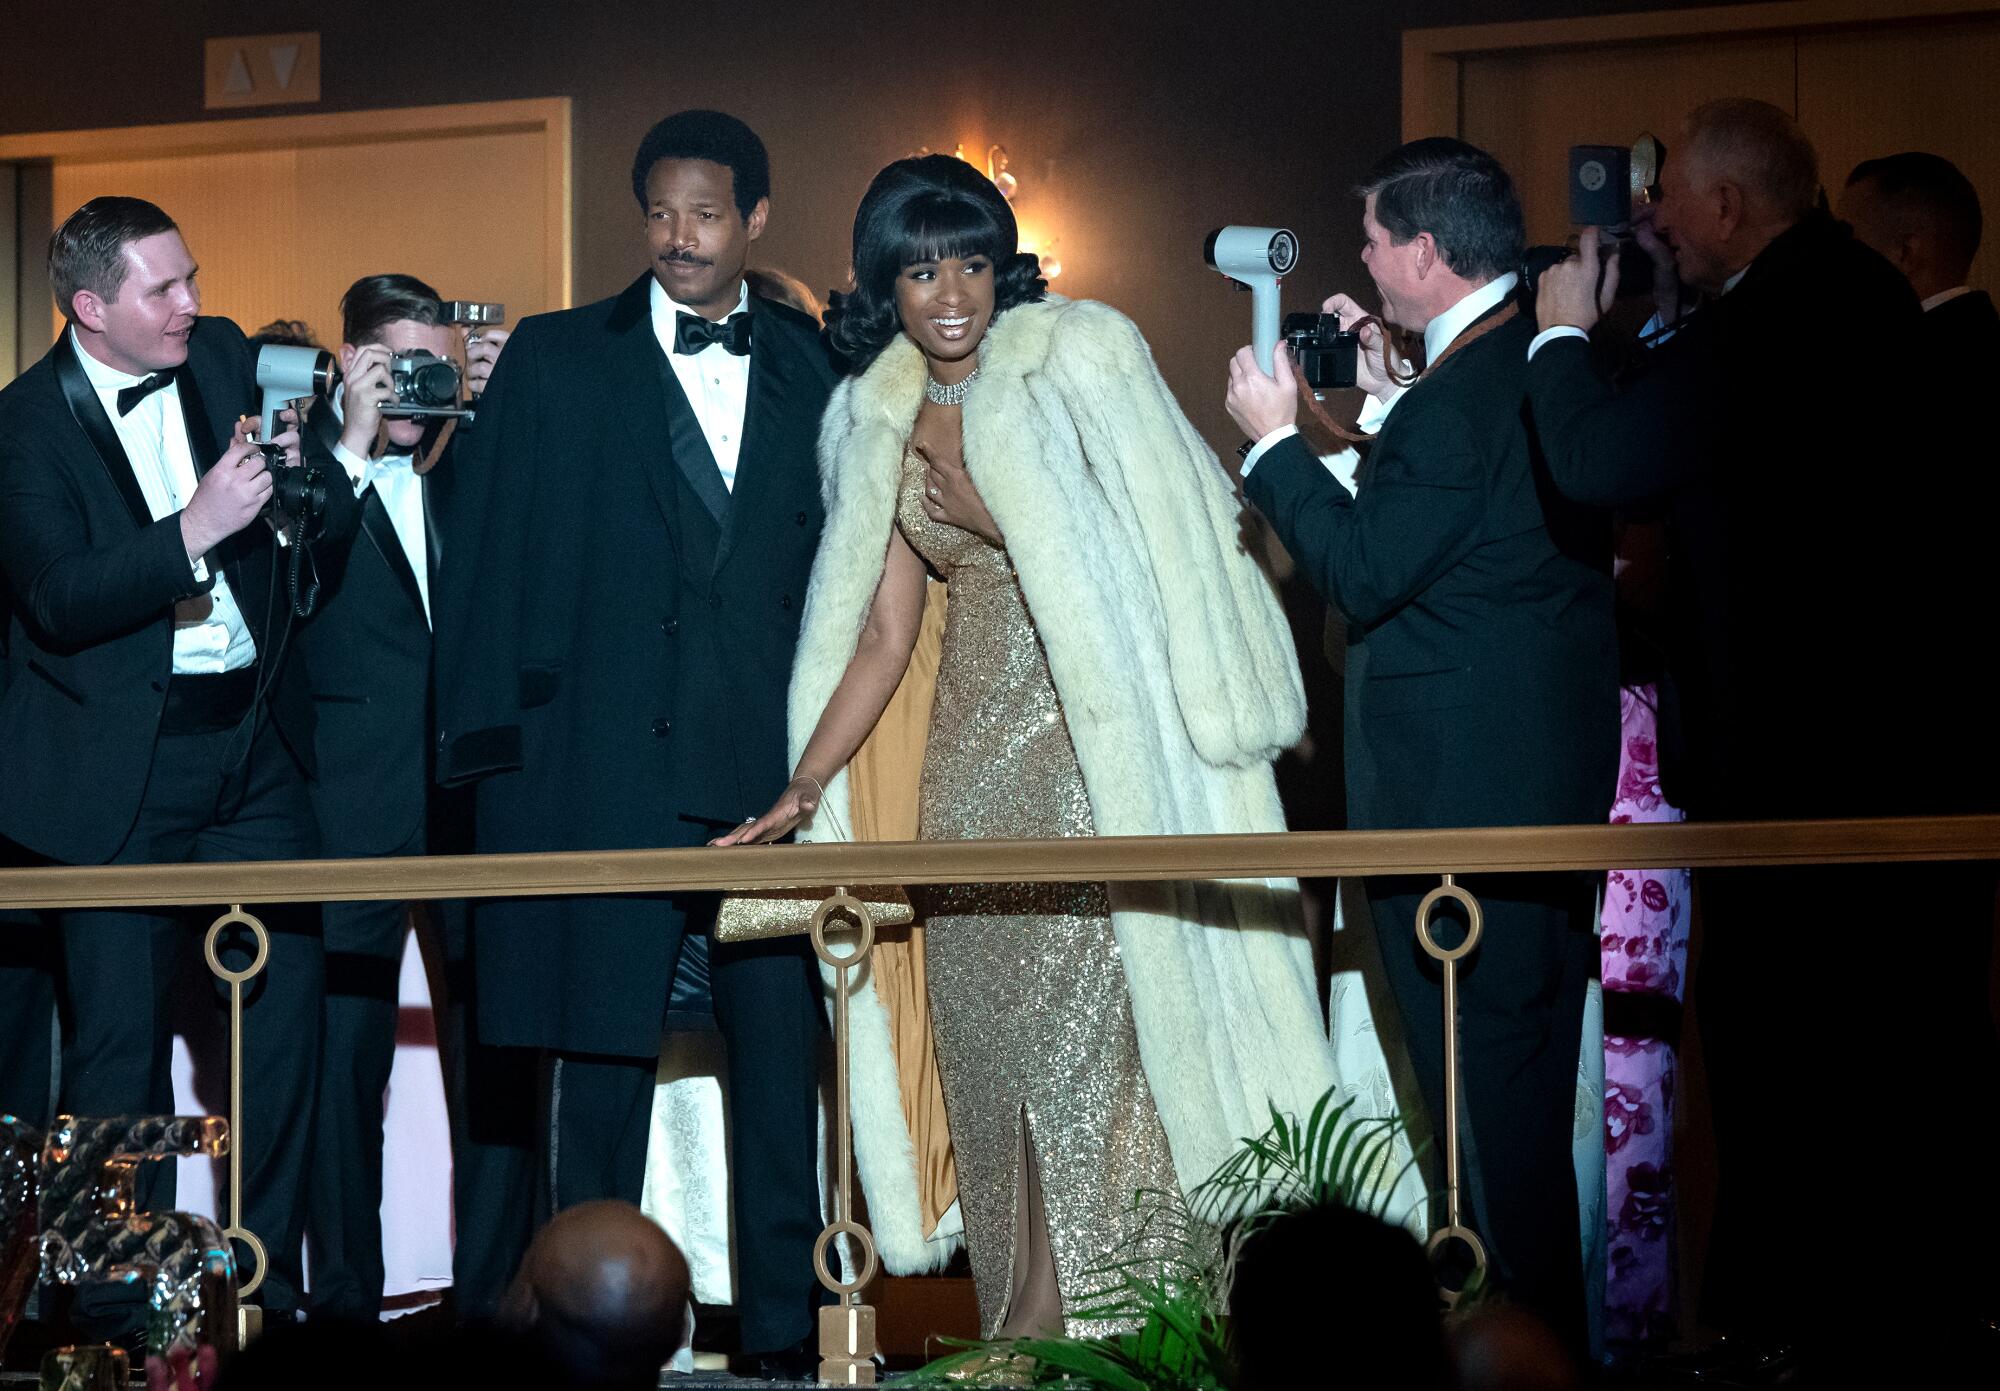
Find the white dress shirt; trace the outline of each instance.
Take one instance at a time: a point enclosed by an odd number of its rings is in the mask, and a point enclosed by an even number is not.
[[[342,442],[336,442],[332,452],[349,478],[358,499],[372,485],[388,517],[403,552],[415,576],[427,623],[430,619],[429,600],[429,565],[422,479],[414,471],[414,455],[390,453],[372,461],[359,457]],[[339,419],[339,400],[332,403]]]
[[[1511,271],[1470,292],[1429,322],[1424,331],[1426,361],[1435,363],[1457,337],[1483,315],[1503,302],[1513,291],[1520,279]],[[1393,385],[1384,397],[1367,396],[1355,426],[1360,433],[1375,434],[1407,388]],[[1286,425],[1268,433],[1246,455],[1241,472],[1246,478],[1258,460],[1275,444],[1299,432],[1295,425]],[[1340,478],[1344,469],[1336,462],[1355,452],[1346,448],[1321,460]],[[1341,478],[1352,490],[1350,478]],[[1350,476],[1353,461],[1346,461]]]
[[[71,327],[73,349],[122,446],[155,522],[184,510],[198,483],[176,381],[150,393],[127,414],[120,416],[117,392],[145,380],[110,367],[92,356]],[[247,667],[256,661],[256,646],[224,575],[218,572],[205,596],[208,602],[206,617],[175,621],[172,672],[177,675],[212,674]],[[205,557],[192,557],[192,573],[198,583],[211,578]],[[192,605],[201,606],[203,596],[197,596]]]
[[[747,402],[751,356],[732,354],[717,344],[693,354],[675,353],[677,313],[694,311],[673,301],[655,278],[649,288],[653,329],[691,406],[721,474],[725,488],[733,493]],[[735,313],[748,312],[747,283],[741,289]]]
[[[1922,310],[1926,313],[1942,305],[1972,292],[1970,285],[1961,285],[1943,291],[1923,299],[1921,303]]]

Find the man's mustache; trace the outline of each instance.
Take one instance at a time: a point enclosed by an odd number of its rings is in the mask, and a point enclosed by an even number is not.
[[[713,265],[712,261],[696,257],[690,254],[669,251],[660,255],[658,259],[665,263],[695,266],[706,266]]]

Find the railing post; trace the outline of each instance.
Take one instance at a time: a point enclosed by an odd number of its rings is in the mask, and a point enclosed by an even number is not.
[[[816,1240],[813,1256],[816,1274],[823,1286],[836,1296],[836,1302],[819,1310],[820,1382],[832,1385],[859,1386],[875,1384],[875,1310],[860,1301],[860,1292],[877,1272],[878,1260],[871,1233],[853,1218],[853,1160],[849,1092],[849,1011],[850,973],[863,967],[873,947],[875,927],[869,908],[842,886],[820,904],[812,916],[809,931],[814,954],[834,971],[835,1114],[836,1180],[833,1197],[833,1219]],[[829,919],[837,914],[858,925],[858,941],[849,953],[837,955],[828,948],[826,930]],[[834,1241],[844,1234],[854,1243],[858,1269],[853,1281],[840,1281],[830,1263]]]
[[[1456,884],[1454,874],[1444,874],[1441,885],[1427,893],[1417,906],[1415,928],[1419,943],[1427,955],[1441,963],[1444,1054],[1444,1118],[1446,1174],[1446,1223],[1432,1232],[1425,1249],[1434,1258],[1442,1245],[1455,1239],[1466,1244],[1474,1262],[1466,1286],[1440,1289],[1447,1307],[1454,1306],[1472,1281],[1487,1269],[1487,1251],[1477,1234],[1463,1220],[1461,1200],[1462,1162],[1459,1128],[1459,1048],[1457,998],[1457,963],[1477,947],[1483,930],[1483,909],[1473,894]],[[1450,950],[1439,946],[1429,926],[1437,905],[1447,898],[1464,906],[1468,916],[1464,940]]]
[[[212,923],[204,939],[204,953],[211,972],[230,986],[229,1027],[229,1173],[227,1223],[223,1231],[224,1237],[241,1243],[253,1256],[253,1273],[238,1287],[239,1302],[259,1289],[268,1274],[268,1253],[260,1238],[243,1225],[242,1167],[246,1132],[243,1107],[243,1001],[245,984],[263,972],[269,960],[270,941],[268,930],[259,919],[236,904]],[[255,942],[255,955],[243,970],[231,970],[222,963],[219,944],[230,927],[246,927]],[[261,1330],[261,1309],[238,1302],[237,1348],[245,1347]]]

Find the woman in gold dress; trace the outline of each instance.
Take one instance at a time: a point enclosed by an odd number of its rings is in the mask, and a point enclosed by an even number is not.
[[[796,776],[765,815],[718,843],[778,840],[846,799],[845,770],[898,688],[916,641],[930,574],[950,591],[920,792],[919,837],[929,840],[1284,829],[1268,764],[1304,722],[1296,659],[1273,596],[1236,539],[1236,504],[1224,475],[1174,404],[1132,324],[1104,306],[1050,297],[998,191],[962,160],[933,156],[896,162],[876,177],[856,217],[853,290],[832,301],[828,335],[855,371],[831,402],[820,442],[829,521],[804,619],[792,694]],[[1177,1193],[1205,1176],[1236,1136],[1261,1130],[1271,1103],[1299,1112],[1336,1080],[1388,1115],[1388,1079],[1362,1005],[1346,1002],[1353,1064],[1328,1041],[1289,884],[962,886],[923,896],[925,970],[964,1227],[986,1333],[1060,1329],[1091,1291],[1090,1269],[1130,1236],[1136,1193]],[[857,1155],[883,1257],[891,1269],[926,1264],[894,1235],[909,1142],[871,1143],[865,1070],[873,1034],[864,1012],[857,1033]]]

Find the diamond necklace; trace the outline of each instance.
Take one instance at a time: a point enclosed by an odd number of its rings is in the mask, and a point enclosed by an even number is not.
[[[925,391],[927,401],[942,406],[957,406],[963,403],[970,387],[980,374],[980,369],[976,367],[963,380],[950,385],[944,385],[927,376]]]

